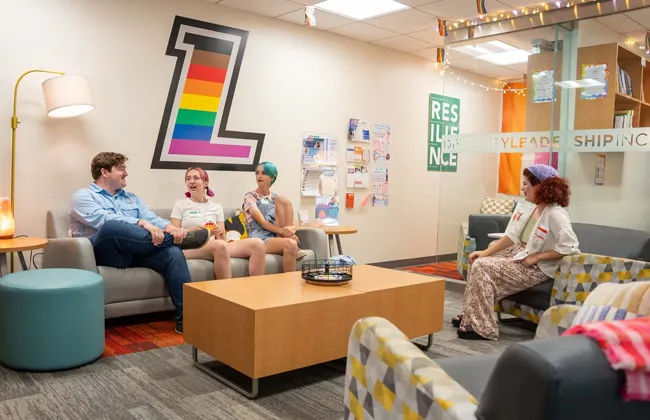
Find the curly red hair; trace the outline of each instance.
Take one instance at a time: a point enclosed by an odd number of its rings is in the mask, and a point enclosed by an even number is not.
[[[556,204],[562,207],[568,207],[571,193],[570,187],[568,182],[566,179],[559,177],[550,177],[542,181],[541,181],[527,169],[525,169],[524,174],[528,179],[531,185],[537,187],[535,193],[535,204]]]

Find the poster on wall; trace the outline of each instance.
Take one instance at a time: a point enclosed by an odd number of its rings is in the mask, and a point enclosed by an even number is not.
[[[596,154],[596,164],[595,185],[604,185],[605,178],[605,174],[606,154]]]
[[[595,86],[586,87],[582,89],[581,96],[582,99],[589,100],[603,98],[607,96],[607,64],[582,64],[582,78],[583,82],[588,82],[593,84]]]
[[[429,94],[429,101],[428,126],[427,170],[438,172],[457,172],[458,168],[458,153],[442,152],[442,139],[444,135],[459,134],[460,99],[436,94]]]
[[[390,160],[390,149],[391,133],[391,129],[390,125],[380,124],[375,124],[373,130],[373,160],[376,162],[386,162]]]
[[[337,162],[337,155],[338,143],[336,139],[307,134],[308,135],[303,135],[302,150],[302,165],[335,165]]]
[[[339,200],[337,196],[320,196],[316,198],[315,218],[322,221],[324,226],[339,226]]]
[[[265,134],[246,131],[247,127],[238,125],[239,132],[230,127],[229,118],[236,95],[237,76],[247,65],[244,59],[249,31],[184,17],[175,16],[168,40],[158,39],[167,43],[166,53],[174,67],[168,69],[171,82],[168,86],[156,86],[156,90],[168,89],[167,101],[159,107],[164,109],[151,163],[151,169],[173,169],[186,171],[189,166],[199,166],[206,170],[243,171],[254,171],[260,160]],[[248,115],[246,119],[252,119],[255,115]]]
[[[538,71],[534,71],[532,75],[532,84],[533,94],[532,103],[544,103],[553,101],[555,85],[554,82],[554,70],[542,70]]]
[[[367,121],[361,120],[357,118],[352,118],[349,120],[348,133],[348,141],[363,141],[370,142],[370,133]]]

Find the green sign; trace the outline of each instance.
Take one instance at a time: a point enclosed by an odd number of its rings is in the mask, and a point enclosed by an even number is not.
[[[459,134],[460,99],[434,94],[430,94],[429,101],[429,113],[428,154],[427,170],[439,172],[457,172],[458,166],[458,153],[442,152],[442,137],[449,134]]]

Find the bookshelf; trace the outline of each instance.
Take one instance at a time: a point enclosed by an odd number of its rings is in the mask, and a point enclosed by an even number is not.
[[[615,43],[578,48],[577,77],[581,78],[583,64],[607,64],[607,95],[602,98],[588,100],[581,98],[581,89],[576,89],[576,98],[574,128],[579,129],[606,129],[615,127],[615,119],[617,115],[625,115],[626,120],[631,120],[631,127],[650,127],[650,103],[646,101],[646,91],[650,96],[650,67],[644,67],[640,56]]]

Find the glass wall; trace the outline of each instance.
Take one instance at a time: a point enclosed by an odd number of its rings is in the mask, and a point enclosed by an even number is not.
[[[640,37],[635,44],[627,37],[605,25],[601,19],[591,19],[472,39],[448,44],[445,51],[449,66],[444,69],[442,94],[430,96],[430,142],[437,142],[440,150],[429,151],[429,171],[439,173],[430,189],[438,196],[439,207],[434,216],[438,224],[436,253],[441,261],[457,262],[458,272],[463,272],[462,254],[474,249],[483,249],[504,231],[515,202],[524,200],[521,194],[522,170],[532,163],[550,164],[571,183],[572,195],[568,210],[573,223],[584,223],[650,231],[650,186],[648,181],[650,141],[644,127],[650,126],[650,98],[645,99],[644,86],[650,88],[650,68],[645,68],[645,40]]]

